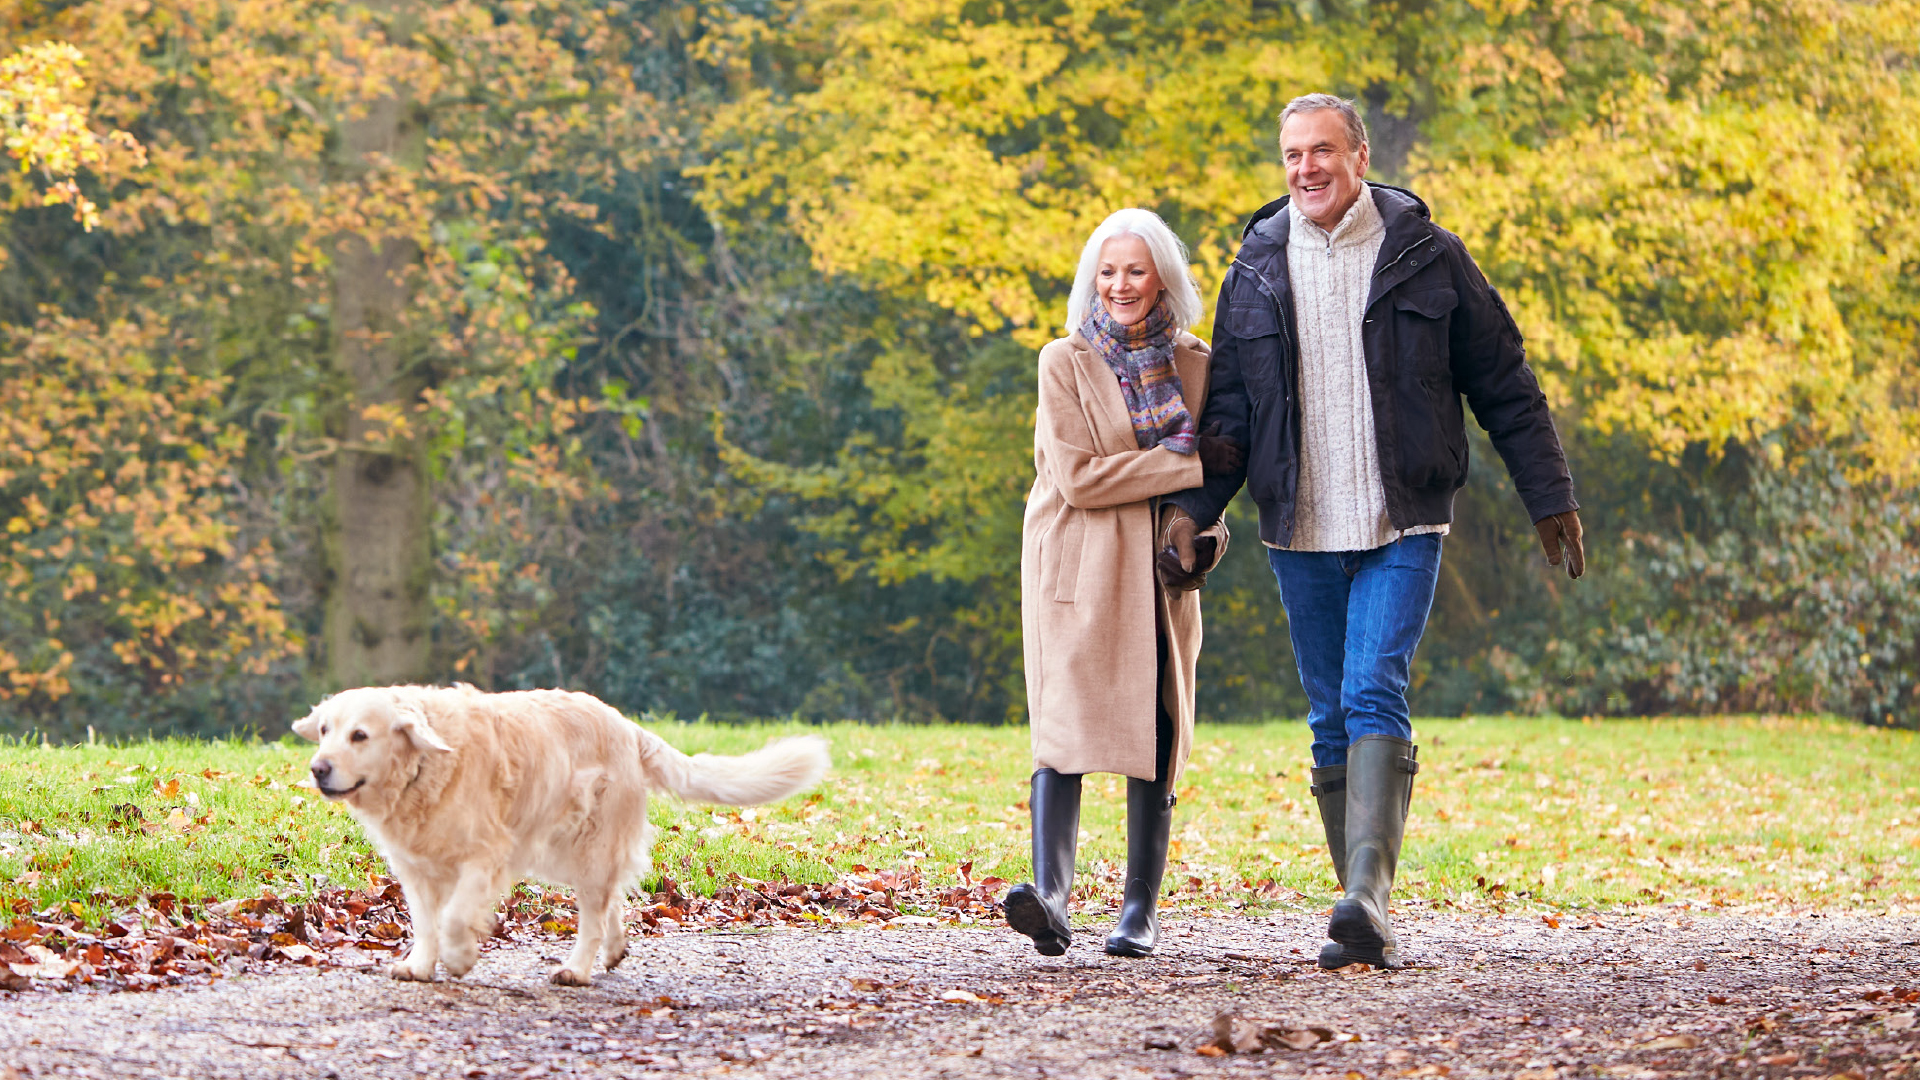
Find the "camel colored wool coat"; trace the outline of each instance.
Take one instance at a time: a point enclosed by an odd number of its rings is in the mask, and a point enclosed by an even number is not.
[[[1200,458],[1157,447],[1140,451],[1116,376],[1079,333],[1047,344],[1040,354],[1035,437],[1036,476],[1024,514],[1021,567],[1023,644],[1034,763],[1064,774],[1106,772],[1155,779],[1155,693],[1174,720],[1175,739],[1169,772],[1177,779],[1188,757],[1194,724],[1195,668],[1202,640],[1199,592],[1162,589],[1153,566],[1157,537],[1158,497],[1202,484]],[[1174,361],[1187,410],[1197,419],[1205,405],[1210,354],[1201,340],[1182,332],[1177,338]],[[1163,679],[1156,688],[1156,620],[1168,647]],[[1223,524],[1203,534],[1217,538],[1215,565],[1228,540]]]

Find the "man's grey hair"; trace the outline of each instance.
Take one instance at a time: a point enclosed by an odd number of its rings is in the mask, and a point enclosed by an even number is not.
[[[1083,248],[1069,300],[1065,329],[1070,334],[1078,329],[1098,302],[1096,279],[1102,245],[1116,235],[1134,235],[1144,240],[1154,261],[1176,329],[1188,329],[1199,321],[1205,312],[1189,266],[1187,247],[1159,216],[1145,209],[1129,208],[1114,212],[1097,227]]]
[[[1283,130],[1288,119],[1297,114],[1326,110],[1338,112],[1344,121],[1349,141],[1349,151],[1356,151],[1368,145],[1368,140],[1366,127],[1353,102],[1328,93],[1313,93],[1297,97],[1288,103],[1279,116],[1279,129]]]

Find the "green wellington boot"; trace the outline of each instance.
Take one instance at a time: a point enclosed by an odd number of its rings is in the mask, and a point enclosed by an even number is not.
[[[1347,765],[1311,769],[1311,793],[1317,803],[1330,856],[1341,892],[1345,890],[1346,868],[1346,785]]]
[[[1408,962],[1400,956],[1389,919],[1389,901],[1410,802],[1413,779],[1418,770],[1417,749],[1410,741],[1382,735],[1368,735],[1349,745],[1345,805],[1346,868],[1342,897],[1334,906],[1327,932],[1335,947],[1322,950],[1320,966],[1333,968],[1360,961],[1382,969],[1406,968]]]
[[[1152,953],[1157,943],[1157,905],[1166,866],[1173,808],[1177,800],[1166,781],[1150,781],[1128,777],[1128,856],[1123,904],[1116,929],[1105,941],[1105,952],[1114,956],[1145,957]]]
[[[1081,775],[1062,775],[1050,769],[1041,769],[1032,774],[1030,798],[1034,882],[1018,884],[1009,890],[1003,905],[1009,926],[1033,939],[1036,950],[1046,956],[1062,956],[1072,939],[1066,906],[1073,880],[1081,791]]]
[[[1346,879],[1346,764],[1311,769],[1311,793],[1317,803],[1322,822],[1329,855],[1335,870],[1338,887],[1344,894]],[[1319,959],[1320,966],[1329,970],[1342,967],[1351,962],[1345,955],[1343,946],[1330,941],[1322,947]]]

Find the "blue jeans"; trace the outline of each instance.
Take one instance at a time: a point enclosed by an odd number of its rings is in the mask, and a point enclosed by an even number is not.
[[[1409,740],[1411,727],[1406,696],[1411,662],[1431,609],[1441,556],[1441,537],[1432,533],[1407,537],[1373,550],[1346,552],[1299,552],[1269,549],[1270,563],[1279,586],[1302,684],[1309,701],[1313,759],[1317,768],[1345,764],[1350,742],[1374,733]]]

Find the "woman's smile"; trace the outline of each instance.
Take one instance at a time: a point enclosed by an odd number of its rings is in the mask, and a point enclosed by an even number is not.
[[[1096,278],[1096,293],[1109,316],[1121,326],[1130,326],[1144,319],[1160,298],[1162,282],[1147,242],[1141,237],[1130,234],[1119,234],[1111,237],[1102,244]]]

